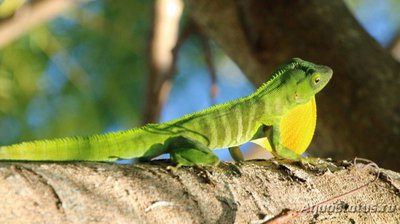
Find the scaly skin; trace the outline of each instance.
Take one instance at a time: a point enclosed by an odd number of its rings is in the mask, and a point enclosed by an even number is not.
[[[219,160],[210,150],[238,146],[250,141],[257,143],[271,151],[275,156],[296,160],[301,160],[300,154],[304,152],[308,146],[314,133],[316,119],[315,94],[321,90],[328,82],[332,75],[332,70],[326,66],[318,65],[296,58],[276,71],[273,78],[262,86],[254,93],[248,96],[198,112],[180,118],[169,122],[158,124],[149,124],[143,127],[115,133],[85,137],[74,137],[59,139],[28,142],[0,147],[0,160],[53,161],[113,161],[118,159],[139,158],[153,158],[161,154],[170,153],[172,160],[180,166],[213,165],[218,164]],[[272,126],[272,133],[266,134],[261,130],[266,126]]]

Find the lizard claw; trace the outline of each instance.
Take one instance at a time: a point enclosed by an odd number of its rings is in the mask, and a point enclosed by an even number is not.
[[[330,172],[334,172],[340,170],[344,169],[341,167],[336,166],[336,165],[327,159],[328,160],[320,159],[322,158],[308,157],[302,157],[300,161],[302,167],[323,173],[324,173],[329,170]]]
[[[240,176],[242,175],[241,166],[242,165],[245,163],[241,162],[237,162],[233,163],[229,162],[223,162],[219,164],[220,167],[226,171],[227,171],[231,172]]]

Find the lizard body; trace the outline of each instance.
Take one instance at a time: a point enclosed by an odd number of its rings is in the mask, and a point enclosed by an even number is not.
[[[71,137],[58,139],[27,142],[0,147],[0,160],[53,161],[113,161],[118,159],[141,158],[150,159],[162,154],[170,153],[173,161],[179,166],[214,165],[219,163],[219,159],[211,150],[229,147],[236,147],[247,142],[251,141],[269,150],[276,156],[296,160],[301,160],[301,155],[306,149],[310,143],[315,130],[316,116],[315,94],[321,90],[328,82],[332,75],[332,71],[329,67],[315,64],[295,58],[275,72],[273,78],[264,84],[254,93],[246,97],[212,107],[202,111],[187,115],[175,120],[159,124],[149,124],[142,127],[119,132],[85,137]],[[272,132],[267,133],[263,131],[263,127],[272,127]]]

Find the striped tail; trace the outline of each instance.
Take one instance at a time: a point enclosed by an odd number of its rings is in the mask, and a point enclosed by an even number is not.
[[[29,142],[25,142],[8,146],[4,146],[0,147],[0,160],[44,161],[112,161],[117,159],[117,157],[112,158],[112,157],[106,155],[110,155],[104,147],[97,148],[97,144],[94,144],[90,137],[74,137],[70,138],[66,138],[50,140],[42,140]]]
[[[144,142],[139,139],[143,139],[143,132],[134,129],[122,132],[111,133],[103,135],[97,135],[86,137],[73,137],[48,140],[44,140],[25,142],[8,146],[4,146],[0,147],[0,160],[42,161],[114,161],[120,159],[136,158],[144,156],[154,156],[149,154],[149,148],[145,142],[150,142],[150,139]]]

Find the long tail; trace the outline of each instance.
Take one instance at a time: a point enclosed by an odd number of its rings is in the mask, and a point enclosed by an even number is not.
[[[154,156],[149,154],[147,141],[147,138],[143,140],[143,133],[138,129],[132,129],[127,131],[112,133],[101,135],[97,135],[86,137],[73,137],[48,140],[42,140],[29,142],[25,142],[8,146],[4,146],[0,147],[0,160],[45,161],[114,161],[118,159],[132,158],[136,158],[144,156]]]

